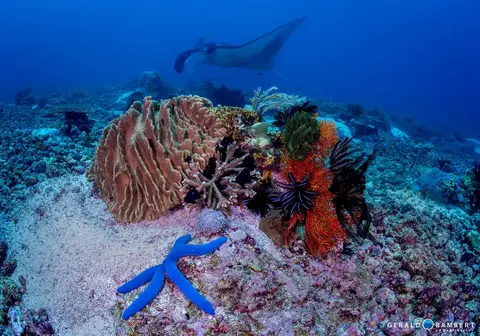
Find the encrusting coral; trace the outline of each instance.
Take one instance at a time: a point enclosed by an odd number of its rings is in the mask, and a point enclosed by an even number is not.
[[[181,190],[182,172],[188,168],[187,157],[191,163],[197,164],[200,168],[204,168],[209,158],[215,154],[215,145],[218,139],[225,135],[224,125],[210,109],[212,105],[209,100],[196,96],[181,96],[159,103],[146,96],[142,104],[136,101],[126,113],[112,122],[104,131],[96,152],[95,159],[86,174],[98,190],[116,219],[123,222],[133,222],[156,219],[172,207],[181,203],[182,197]]]
[[[232,137],[236,141],[243,141],[248,132],[247,131],[247,127],[251,126],[258,122],[259,118],[258,114],[254,111],[238,107],[224,106],[219,106],[208,109],[213,111],[222,122],[226,130],[226,135]]]

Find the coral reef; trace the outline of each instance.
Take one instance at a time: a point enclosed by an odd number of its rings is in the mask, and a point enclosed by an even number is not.
[[[160,330],[166,335],[179,333],[187,334],[264,334],[287,335],[297,333],[326,335],[330,333],[368,335],[404,335],[406,330],[389,327],[387,322],[408,320],[421,322],[427,317],[439,322],[461,321],[478,323],[479,288],[478,255],[465,241],[466,235],[475,229],[473,218],[458,208],[447,209],[407,191],[399,191],[382,188],[381,179],[372,178],[373,186],[367,188],[367,195],[372,205],[373,233],[379,238],[377,243],[366,240],[353,255],[326,254],[321,260],[311,257],[301,239],[293,240],[289,248],[278,248],[258,229],[258,217],[244,210],[233,208],[230,225],[221,233],[230,240],[213,254],[200,258],[182,258],[177,267],[215,307],[215,317],[199,312],[170,281],[166,281],[162,294],[143,310],[127,321],[120,319],[123,308],[136,297],[114,295],[117,287],[151,265],[159,256],[167,254],[175,239],[193,230],[198,213],[181,210],[170,213],[156,221],[135,226],[116,225],[101,201],[90,196],[90,186],[82,175],[72,178],[52,179],[39,185],[40,191],[19,208],[12,251],[23,262],[18,266],[30,285],[25,297],[45,304],[54,328],[59,335],[84,333],[114,335],[153,335]],[[201,244],[218,237],[198,235],[192,243]],[[379,177],[378,162],[368,173]],[[39,206],[47,210],[41,217],[34,212]],[[407,328],[409,334],[422,333],[422,329]],[[48,267],[55,260],[55,273]],[[55,285],[56,291],[46,292]],[[63,190],[62,197],[54,198]]]
[[[57,105],[50,108],[48,112],[47,117],[52,117],[56,119],[63,119],[63,123],[62,127],[60,127],[63,133],[68,136],[77,135],[77,136],[83,132],[90,134],[94,124],[94,120],[89,119],[89,108],[85,106],[81,105],[71,105],[66,104],[64,105]],[[58,118],[59,114],[62,117]]]
[[[246,136],[248,135],[248,130],[247,128],[253,125],[259,121],[259,115],[254,111],[238,107],[224,106],[214,107],[209,109],[214,112],[221,121],[222,121],[226,131],[226,135],[232,137],[236,141],[244,141]]]
[[[161,77],[157,72],[151,71],[144,71],[140,76],[135,83],[135,91],[139,91],[143,93],[147,96],[151,96],[157,100],[170,98],[176,95],[176,90],[165,81]]]
[[[209,112],[210,102],[204,98],[188,96],[181,96],[158,103],[147,96],[142,104],[135,102],[127,113],[114,121],[104,131],[93,162],[88,172],[88,176],[99,190],[108,207],[119,221],[131,222],[156,219],[168,210],[181,202],[182,196],[180,192],[183,170],[188,167],[187,158],[202,169],[213,154],[216,141],[225,131],[222,124],[213,112]]]
[[[22,297],[26,290],[26,279],[21,275],[18,280],[19,284],[15,283],[11,278],[16,268],[16,262],[8,256],[8,245],[4,242],[0,240],[0,335],[40,335],[45,336],[50,335],[54,335],[54,331],[48,320],[48,316],[44,308],[37,311],[32,310],[25,307],[22,302]]]
[[[32,90],[31,88],[27,88],[23,90],[16,93],[15,96],[14,101],[16,105],[34,105],[35,103],[35,99],[32,94]]]
[[[464,178],[464,183],[467,194],[470,200],[471,207],[474,212],[480,209],[480,164],[476,163],[474,167],[468,171]]]
[[[350,104],[347,105],[347,109],[350,114],[355,117],[357,117],[363,114],[364,114],[364,110],[363,105],[350,103]]]
[[[219,86],[221,87],[214,87],[211,91],[211,93],[206,95],[212,102],[215,106],[218,105],[234,107],[245,107],[246,101],[243,92],[239,90],[231,89],[223,85]]]
[[[155,335],[161,334],[330,335],[423,335],[425,331],[414,326],[392,327],[389,321],[420,323],[427,317],[438,323],[454,322],[477,323],[474,327],[457,331],[458,335],[478,333],[480,299],[479,167],[471,164],[479,159],[473,144],[451,133],[420,124],[412,118],[387,116],[382,110],[326,101],[316,101],[317,109],[301,101],[301,97],[257,91],[253,109],[213,105],[199,97],[179,97],[162,103],[147,99],[144,104],[136,102],[127,114],[123,114],[126,103],[155,86],[159,75],[142,75],[143,82],[68,92],[55,91],[39,98],[27,91],[17,104],[0,103],[0,236],[7,239],[9,251],[0,242],[0,335],[53,334],[52,325],[58,335]],[[194,306],[168,278],[161,294],[127,321],[121,319],[122,312],[136,297],[135,292],[118,296],[115,289],[168,253],[176,238],[195,231],[194,244],[204,244],[224,234],[229,241],[213,254],[200,258],[181,258],[176,266],[216,309],[216,316],[208,316]],[[157,220],[124,226],[105,207],[117,194],[106,195],[100,184],[113,177],[116,168],[127,168],[128,175],[117,175],[119,188],[136,173],[147,172],[131,190],[148,210],[121,216]],[[101,199],[82,175],[88,165],[105,126],[110,140],[101,139],[101,146],[123,143],[91,164],[90,174],[110,165],[110,175],[89,174],[99,188]],[[300,155],[291,154],[293,140],[306,136],[297,129],[286,130],[286,125],[304,112],[317,136],[308,139],[306,148],[297,145]],[[72,118],[69,133],[64,115],[50,112],[68,105],[89,106],[87,127],[80,131]],[[170,192],[171,197],[160,212],[155,202]],[[451,334],[450,330],[434,329],[428,333],[437,336]],[[161,81],[156,97],[166,97],[165,82]],[[167,181],[160,187],[156,168]],[[226,205],[222,212],[211,209],[222,202]],[[277,194],[284,194],[283,202],[274,202]],[[187,183],[186,178],[197,182],[196,186]],[[193,201],[200,209],[188,206]]]
[[[190,162],[184,175],[182,192],[186,203],[221,211],[228,215],[230,214],[230,207],[233,205],[241,205],[243,199],[254,196],[253,186],[258,176],[252,157],[248,152],[241,150],[240,145],[231,138],[225,138],[217,144],[216,155],[211,157],[203,171],[201,165],[197,162]]]

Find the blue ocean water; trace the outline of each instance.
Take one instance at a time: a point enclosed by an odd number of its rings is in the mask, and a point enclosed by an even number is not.
[[[73,88],[116,83],[134,78],[142,71],[154,70],[171,83],[184,83],[190,79],[208,78],[250,91],[259,86],[277,85],[284,92],[303,94],[321,99],[359,103],[369,107],[380,106],[388,113],[413,115],[428,124],[435,124],[463,132],[469,136],[480,136],[477,125],[479,120],[478,80],[480,73],[479,21],[480,3],[472,0],[451,1],[447,0],[399,1],[368,0],[359,2],[354,0],[330,1],[305,0],[225,1],[214,0],[154,1],[141,0],[133,1],[53,0],[46,2],[29,0],[17,1],[5,0],[0,2],[0,47],[0,100],[10,100],[16,92],[28,86],[45,91],[57,88]],[[192,47],[200,37],[216,42],[243,43],[302,15],[308,15],[308,19],[292,37],[277,59],[276,69],[284,78],[272,72],[259,75],[254,71],[204,68],[193,74],[176,74],[172,65],[177,53]]]
[[[478,85],[480,50],[480,4],[472,0],[411,0],[185,1],[0,0],[0,335],[301,335],[425,335],[480,335],[480,146]],[[266,52],[247,60],[236,56],[270,38]],[[269,56],[276,60],[273,70],[259,70]]]

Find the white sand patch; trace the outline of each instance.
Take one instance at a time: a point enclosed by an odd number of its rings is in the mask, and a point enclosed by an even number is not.
[[[27,281],[27,291],[24,297],[25,304],[30,308],[46,308],[57,335],[115,335],[115,317],[116,288],[131,277],[148,267],[160,263],[166,255],[175,239],[186,233],[192,233],[196,214],[182,210],[169,215],[155,222],[120,226],[116,224],[107,210],[103,201],[90,196],[91,189],[84,176],[50,180],[35,187],[37,192],[16,212],[17,223],[9,231],[9,239],[10,251],[18,263],[15,276],[23,275]]]

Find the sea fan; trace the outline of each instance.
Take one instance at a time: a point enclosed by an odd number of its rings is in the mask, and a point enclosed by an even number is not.
[[[277,181],[276,184],[282,188],[286,190],[286,191],[277,196],[275,201],[280,205],[287,215],[292,217],[296,211],[300,215],[306,211],[312,208],[313,201],[317,193],[308,189],[309,185],[309,175],[306,175],[302,180],[298,182],[294,177],[292,173],[288,173],[288,177],[291,183],[284,183]]]
[[[361,155],[355,159],[350,156],[358,151],[350,148],[351,139],[346,139],[338,142],[335,146],[331,154],[330,161],[330,169],[334,175],[329,191],[335,195],[332,201],[335,207],[338,219],[347,233],[356,240],[359,241],[359,237],[363,239],[369,235],[369,231],[372,220],[364,196],[366,181],[365,175],[369,165],[373,160],[376,154],[375,150],[359,167],[358,165],[364,160],[364,155]],[[351,227],[351,221],[356,227],[356,233],[352,232]]]
[[[273,122],[273,126],[283,129],[285,126],[288,120],[292,118],[297,112],[302,112],[300,111],[307,112],[313,114],[316,110],[318,107],[317,105],[313,105],[308,101],[300,105],[295,105],[282,111],[277,112],[275,116],[275,121]]]

